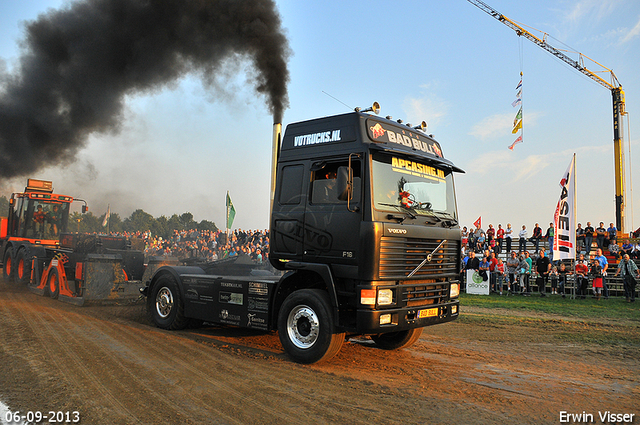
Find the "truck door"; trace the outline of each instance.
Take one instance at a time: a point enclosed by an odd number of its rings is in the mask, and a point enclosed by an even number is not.
[[[303,249],[305,200],[309,178],[304,164],[298,163],[283,166],[278,174],[279,178],[277,192],[275,196],[272,212],[272,232],[270,239],[271,258],[278,260],[302,261]]]
[[[361,161],[356,159],[351,161],[351,165],[353,172],[353,197],[347,208],[347,201],[340,200],[337,185],[337,173],[339,167],[347,167],[349,162],[347,157],[343,160],[328,161],[318,161],[312,164],[310,193],[305,214],[304,227],[304,261],[324,263],[343,264],[352,264],[356,262],[358,252],[362,202],[361,197],[362,192]]]

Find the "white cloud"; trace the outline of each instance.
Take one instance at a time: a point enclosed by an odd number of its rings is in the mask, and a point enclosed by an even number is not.
[[[440,123],[443,117],[447,116],[449,109],[449,103],[435,96],[430,97],[416,98],[405,98],[403,105],[403,110],[407,116],[407,121],[415,125],[425,120],[428,125],[427,132],[429,132],[429,127]]]
[[[640,35],[640,17],[634,28],[629,31],[622,37],[620,41],[621,43],[625,43]]]
[[[484,141],[490,138],[499,137],[509,133],[513,127],[513,121],[515,114],[510,112],[509,113],[490,115],[492,116],[487,117],[472,127],[472,129],[469,134],[477,137]]]
[[[502,114],[496,114],[486,117],[478,123],[474,125],[469,133],[469,135],[475,136],[484,141],[488,139],[501,138],[512,134],[511,132],[514,126],[514,120],[518,110],[513,109],[515,111]],[[523,124],[526,126],[532,126],[536,125],[538,119],[542,114],[538,112],[528,112],[523,109]],[[517,135],[513,135],[514,141]]]

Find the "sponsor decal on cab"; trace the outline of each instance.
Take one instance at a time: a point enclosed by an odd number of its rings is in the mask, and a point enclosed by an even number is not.
[[[377,141],[395,143],[431,154],[439,157],[443,157],[442,152],[439,146],[436,142],[428,140],[423,140],[416,134],[410,131],[401,130],[400,132],[394,131],[397,130],[387,127],[386,129],[381,123],[377,122],[368,128],[371,139]]]

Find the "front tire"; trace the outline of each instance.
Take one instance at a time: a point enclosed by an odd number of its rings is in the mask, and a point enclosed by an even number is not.
[[[334,333],[334,325],[331,305],[327,292],[320,290],[303,289],[294,292],[286,298],[280,309],[278,317],[278,328],[279,338],[286,353],[296,362],[307,364],[328,360],[334,356],[340,349],[344,341],[345,333]]]
[[[408,347],[414,344],[422,334],[423,328],[416,328],[404,331],[393,332],[375,335],[371,335],[371,338],[379,348],[387,350],[394,350]]]
[[[159,278],[152,288],[151,294],[147,301],[147,310],[151,321],[158,327],[163,329],[174,330],[184,329],[189,324],[190,320],[184,316],[184,306],[178,285],[173,276],[165,275]]]

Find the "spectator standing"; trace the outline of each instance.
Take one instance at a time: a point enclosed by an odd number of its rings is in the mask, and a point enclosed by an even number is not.
[[[565,297],[565,291],[567,280],[567,275],[569,274],[569,270],[566,266],[565,263],[561,262],[560,265],[558,272],[559,285],[558,286],[563,298]]]
[[[590,256],[591,247],[593,240],[593,235],[595,231],[590,222],[587,222],[587,226],[584,230],[585,234],[585,252],[587,257]]]
[[[523,253],[526,249],[526,244],[528,233],[525,225],[522,225],[522,230],[518,233],[519,239],[519,251]]]
[[[625,254],[620,262],[619,261],[617,272],[616,270],[615,276],[618,276],[620,274],[623,279],[626,302],[635,302],[635,288],[636,282],[635,277],[640,278],[640,272],[637,266],[634,261],[631,261],[629,255]]]
[[[585,238],[584,234],[584,230],[582,227],[581,223],[578,223],[578,226],[576,230],[576,246],[577,252],[581,252],[584,246],[585,242],[584,238]]]
[[[598,300],[600,299],[603,287],[602,272],[603,272],[599,262],[595,257],[591,263],[590,272],[593,278],[592,287],[596,299]]]
[[[549,223],[549,227],[546,232],[545,237],[548,242],[549,258],[551,262],[553,259],[553,248],[554,232],[554,228],[553,223]]]
[[[502,249],[502,245],[505,234],[505,232],[500,223],[496,232],[496,254],[501,254]]]
[[[461,232],[461,242],[463,247],[467,245],[469,236],[469,233],[466,226],[464,226]]]
[[[469,256],[466,262],[464,270],[475,270],[475,271],[479,270],[479,260],[475,255],[475,251],[472,250],[469,252]]]
[[[512,244],[513,230],[510,223],[509,224],[508,222],[507,227],[505,230],[506,250],[507,253],[511,252],[512,248]]]
[[[559,276],[558,271],[556,266],[552,266],[551,270],[549,273],[549,279],[551,283],[551,294],[557,294],[558,292],[557,287],[558,289],[558,282]]]
[[[528,251],[524,251],[525,261],[527,262],[528,266],[527,272],[525,276],[525,283],[526,293],[529,294],[530,292],[530,274],[533,269],[533,261]]]
[[[495,229],[494,229],[492,224],[489,224],[489,227],[486,233],[486,237],[488,245],[491,246],[492,246],[492,241],[496,240],[495,239]]]
[[[608,266],[608,261],[606,257],[602,254],[602,249],[598,248],[596,251],[596,255],[594,258],[599,264],[601,272],[602,282],[602,288],[605,299],[609,299],[609,291],[606,282],[606,277]]]
[[[520,262],[515,251],[511,251],[510,256],[507,260],[506,264],[506,268],[507,268],[506,272],[508,291],[512,293],[512,294],[517,291],[517,286],[516,279],[518,279],[518,267]]]
[[[519,275],[519,279],[520,293],[524,295],[528,288],[527,285],[528,274],[530,269],[529,264],[525,259],[524,254],[521,254],[519,258],[520,259],[518,267]]]
[[[502,260],[503,259],[497,259],[498,262],[496,266],[494,271],[496,275],[499,294],[502,295],[503,288],[504,284],[505,269],[505,265]]]
[[[604,222],[600,222],[599,227],[595,230],[596,232],[596,239],[597,245],[600,250],[604,250],[605,248],[605,239],[607,235],[607,231],[604,226]]]
[[[538,258],[536,260],[536,270],[538,274],[537,280],[537,284],[539,292],[541,297],[546,297],[546,285],[549,273],[551,269],[551,264],[549,258],[545,256],[545,251],[540,249]]]
[[[496,267],[498,263],[498,261],[496,257],[494,252],[490,252],[488,256],[489,261],[490,281],[491,287],[494,291],[498,292],[497,283],[497,278]]]

